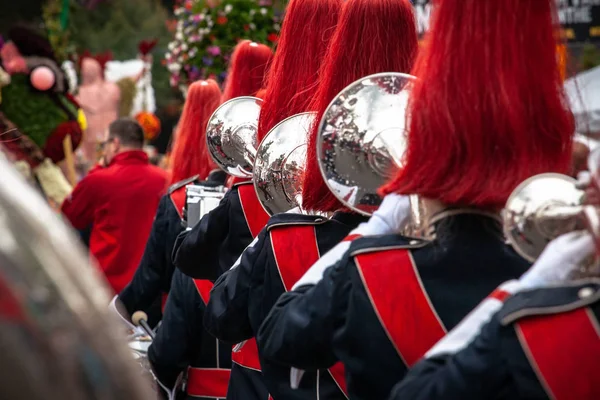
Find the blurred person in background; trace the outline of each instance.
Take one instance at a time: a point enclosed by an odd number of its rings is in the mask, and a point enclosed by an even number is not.
[[[121,118],[110,124],[104,146],[104,154],[101,162],[82,179],[62,205],[61,210],[74,228],[81,231],[91,227],[89,243],[90,254],[95,257],[115,293],[119,293],[130,281],[142,256],[150,231],[159,201],[167,186],[167,174],[160,168],[150,165],[147,154],[143,150],[144,134],[140,125],[134,120],[127,118]]]

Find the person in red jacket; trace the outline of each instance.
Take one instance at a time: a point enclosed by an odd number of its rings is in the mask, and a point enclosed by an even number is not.
[[[160,198],[164,194],[167,183],[167,174],[159,168],[151,165],[147,155],[143,150],[144,135],[141,126],[133,119],[123,118],[114,122],[109,126],[108,137],[104,145],[104,156],[102,164],[95,168],[77,185],[72,193],[63,203],[60,209],[76,230],[82,230],[92,226],[89,246],[91,255],[95,257],[115,293],[119,293],[131,280],[142,256]]]

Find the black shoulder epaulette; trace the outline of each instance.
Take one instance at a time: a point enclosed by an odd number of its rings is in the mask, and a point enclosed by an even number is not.
[[[170,194],[179,189],[185,186],[194,182],[199,179],[199,175],[195,175],[195,176],[185,179],[170,186],[168,190],[168,194]]]
[[[289,213],[280,213],[282,214],[277,214],[271,217],[268,222],[266,227],[268,232],[269,231],[274,228],[285,226],[314,225],[319,225],[324,223],[328,221],[329,219],[322,216],[301,214]]]
[[[354,240],[351,245],[349,251],[351,256],[355,256],[368,253],[404,249],[417,249],[427,246],[430,242],[421,239],[413,238],[395,234],[387,234],[389,235],[373,236],[367,236]]]
[[[512,324],[521,319],[526,317],[557,314],[571,311],[588,306],[599,301],[600,301],[600,279],[596,278],[590,278],[588,279],[564,283],[559,286],[556,286],[521,292],[508,299],[503,307],[499,312],[498,317],[502,325],[506,326]]]

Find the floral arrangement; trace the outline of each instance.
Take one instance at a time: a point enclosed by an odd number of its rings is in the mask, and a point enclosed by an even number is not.
[[[157,116],[149,112],[143,111],[138,113],[135,117],[137,121],[142,127],[146,141],[151,141],[155,139],[160,133],[161,129],[161,125],[160,121]]]
[[[228,63],[234,47],[240,40],[247,39],[270,45],[276,44],[280,27],[280,17],[274,12],[272,0],[180,0],[175,6],[174,12],[176,20],[169,24],[174,32],[174,40],[169,44],[164,62],[171,74],[170,82],[172,87],[180,87],[185,93],[185,88],[195,80],[211,78],[221,82],[225,80]]]

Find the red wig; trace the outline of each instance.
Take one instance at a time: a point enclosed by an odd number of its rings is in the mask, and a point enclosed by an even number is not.
[[[410,123],[405,166],[390,183],[383,188],[383,193],[395,192],[407,194],[418,194],[426,198],[436,199],[448,205],[467,205],[490,209],[502,208],[510,194],[519,183],[533,175],[546,172],[567,172],[570,160],[574,122],[564,95],[558,66],[554,0],[511,0],[493,1],[471,0],[445,0],[436,2],[430,34],[416,64],[414,74],[420,79],[413,92],[410,104]]]
[[[287,7],[284,19],[276,53],[267,79],[268,83],[261,111],[258,132],[258,139],[262,140],[273,127],[287,117],[309,110],[309,106],[318,88],[318,73],[337,23],[343,0],[291,0]]]
[[[330,48],[321,71],[322,80],[310,109],[317,111],[317,120],[320,120],[329,104],[338,93],[351,83],[367,75],[384,72],[410,72],[415,59],[418,47],[417,29],[412,4],[407,0],[346,0]],[[303,208],[308,210],[333,211],[340,209],[342,205],[328,189],[321,175],[318,164],[316,145],[318,124],[314,124],[309,140],[307,155],[307,163],[303,185]]]
[[[205,179],[212,169],[216,168],[208,152],[205,135],[208,120],[220,103],[221,93],[217,82],[211,79],[204,81],[196,81],[189,88],[183,111],[177,129],[177,133],[172,152],[172,166],[171,183],[175,183],[198,174],[201,179]]]
[[[237,44],[233,52],[223,95],[224,102],[236,97],[243,96],[254,96],[263,86],[265,75],[273,55],[272,51],[268,46],[247,40],[243,40]]]

